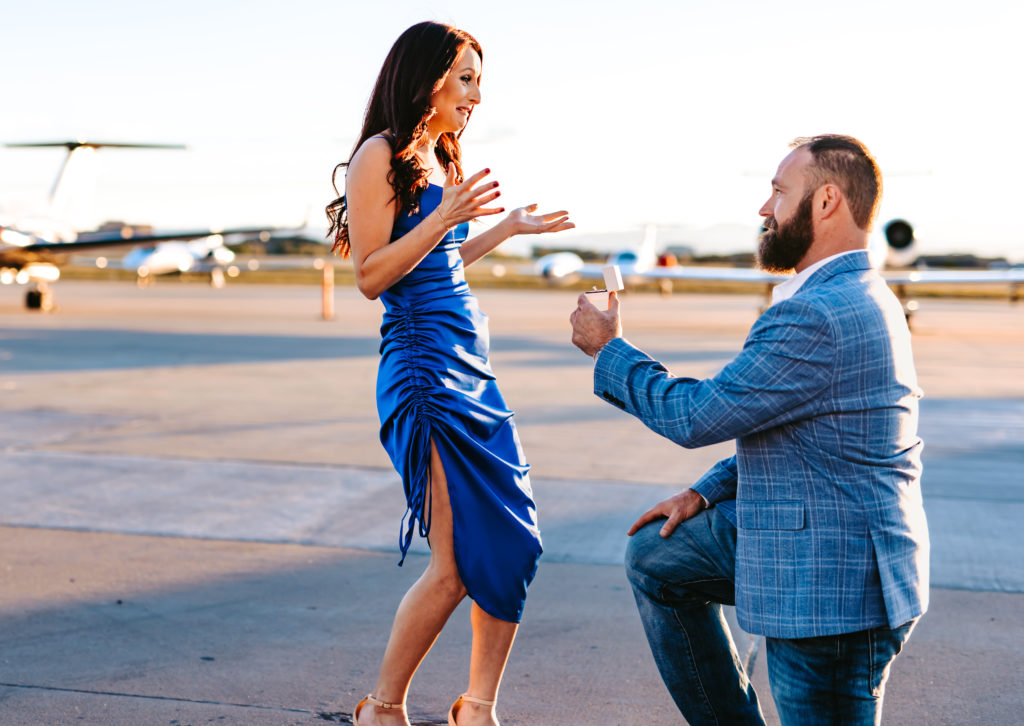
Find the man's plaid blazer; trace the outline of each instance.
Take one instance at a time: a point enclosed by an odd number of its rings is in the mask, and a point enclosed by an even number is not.
[[[919,389],[917,385],[909,332],[900,303],[868,261],[867,252],[840,256],[812,274],[794,296],[769,308],[754,324],[740,354],[714,377],[702,380],[675,376],[623,339],[613,340],[601,350],[595,367],[594,392],[640,419],[653,430],[688,449],[735,439],[736,455],[714,466],[692,487],[713,504],[736,500],[722,506],[737,526],[736,605],[739,624],[748,632],[782,638],[799,638],[858,631],[887,623],[895,627],[924,612],[927,606],[929,541],[920,488],[922,442],[917,435]]]

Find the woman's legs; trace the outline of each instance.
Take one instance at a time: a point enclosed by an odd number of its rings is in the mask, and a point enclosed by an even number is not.
[[[519,624],[498,619],[490,615],[474,603],[471,612],[473,637],[468,694],[479,699],[495,701],[502,676]],[[493,708],[464,700],[458,711],[457,722],[460,726],[490,726],[498,723]]]
[[[404,703],[412,677],[452,613],[466,595],[455,561],[452,516],[446,476],[436,447],[431,440],[431,517],[429,541],[432,557],[425,571],[403,598],[397,611],[373,695],[383,702]],[[471,612],[473,637],[468,694],[484,700],[495,700],[510,650],[519,624],[494,618],[474,603]],[[491,708],[465,701],[458,713],[458,726],[490,726],[498,723]],[[402,711],[382,709],[368,703],[358,714],[361,725],[409,723]]]
[[[431,518],[429,539],[431,558],[425,571],[404,596],[397,610],[374,693],[377,698],[385,702],[403,703],[414,673],[436,639],[447,620],[466,594],[455,564],[452,529],[452,515],[445,474],[436,448],[431,440]],[[403,712],[381,709],[368,704],[359,713],[360,724],[408,724]]]

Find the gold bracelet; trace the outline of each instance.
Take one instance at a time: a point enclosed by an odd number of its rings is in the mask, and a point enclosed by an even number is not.
[[[440,211],[440,206],[435,211],[441,222],[443,226],[446,230],[450,229],[450,226],[444,218]]]

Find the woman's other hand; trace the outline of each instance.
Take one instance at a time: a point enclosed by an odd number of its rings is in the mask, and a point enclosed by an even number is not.
[[[531,204],[524,207],[514,209],[503,221],[509,228],[511,235],[526,234],[538,234],[550,232],[557,232],[575,228],[575,224],[568,220],[568,212],[563,210],[551,213],[535,214],[538,204]]]
[[[486,207],[486,205],[498,198],[502,192],[497,190],[498,185],[497,181],[480,184],[484,177],[490,173],[490,169],[484,169],[467,178],[460,184],[455,183],[456,173],[454,164],[449,163],[444,185],[442,200],[435,212],[440,218],[443,225],[448,229],[481,216],[500,214],[506,210],[502,207]]]

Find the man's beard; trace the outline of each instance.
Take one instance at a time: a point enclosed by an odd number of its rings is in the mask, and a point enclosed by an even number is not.
[[[764,229],[759,236],[757,256],[759,266],[769,272],[782,273],[794,269],[807,253],[814,240],[812,213],[813,192],[803,198],[791,219],[780,225],[774,217],[767,218],[764,224]]]

